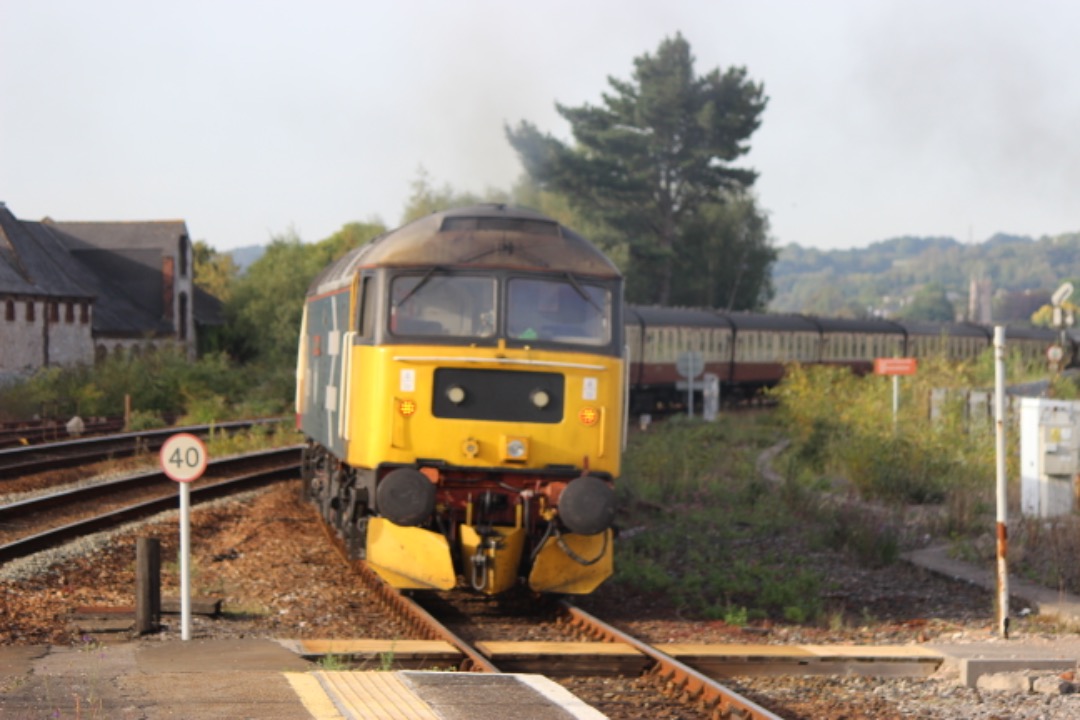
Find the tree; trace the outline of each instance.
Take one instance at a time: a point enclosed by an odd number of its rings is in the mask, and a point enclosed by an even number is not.
[[[613,92],[603,94],[603,105],[572,107],[556,104],[557,111],[570,123],[576,146],[571,148],[523,120],[516,129],[506,128],[507,138],[519,155],[527,173],[544,189],[566,195],[574,206],[621,233],[627,245],[628,276],[642,278],[638,283],[630,282],[632,300],[667,304],[672,300],[674,276],[690,226],[706,205],[723,203],[755,182],[755,172],[731,167],[731,163],[749,151],[748,139],[757,128],[767,101],[761,85],[749,81],[745,68],[715,69],[697,78],[689,45],[679,34],[662,42],[655,55],[637,57],[632,81],[608,78]]]
[[[489,188],[482,196],[473,193],[455,191],[448,183],[435,188],[425,168],[419,167],[417,173],[417,177],[411,183],[412,192],[404,210],[402,220],[402,225],[432,213],[452,208],[487,203],[509,203],[509,196],[506,192]]]
[[[688,225],[682,250],[679,255],[676,269],[678,280],[672,288],[671,299],[672,304],[720,308],[727,310],[762,310],[773,296],[770,268],[778,254],[768,241],[768,219],[758,211],[754,198],[748,194],[732,194],[724,203],[707,203]]]
[[[307,289],[318,273],[334,260],[385,231],[381,224],[350,223],[326,239],[314,244],[303,243],[295,231],[274,237],[264,253],[237,282],[232,299],[226,306],[226,312],[233,335],[230,344],[233,356],[243,361],[256,361],[277,369],[286,370],[294,364],[302,310]]]
[[[944,287],[936,283],[927,283],[916,292],[912,301],[900,314],[902,318],[909,320],[935,322],[953,322],[955,318],[955,308],[948,298]]]
[[[238,270],[230,254],[220,253],[203,241],[199,240],[193,244],[194,281],[197,286],[224,303],[230,298],[232,290],[232,285],[236,278]]]

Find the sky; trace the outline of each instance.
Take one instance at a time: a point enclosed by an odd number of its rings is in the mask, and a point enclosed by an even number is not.
[[[655,52],[662,41],[680,32],[693,49],[696,73],[743,66],[770,98],[750,151],[734,165],[758,171],[757,202],[768,213],[773,242],[827,250],[858,247],[902,235],[946,236],[977,243],[999,232],[1037,237],[1080,231],[1080,75],[1075,33],[1080,24],[1080,3],[1069,0],[657,0],[446,1],[280,0],[0,0],[0,202],[22,220],[185,220],[191,236],[223,252],[294,233],[306,241],[323,240],[349,222],[378,220],[396,227],[417,177],[464,192],[511,188],[523,170],[503,131],[525,119],[566,142],[573,140],[555,105],[600,104],[612,78],[631,80],[634,58]]]

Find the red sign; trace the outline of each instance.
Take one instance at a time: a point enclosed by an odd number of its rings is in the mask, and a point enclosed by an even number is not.
[[[874,373],[881,375],[911,375],[915,374],[917,367],[917,358],[877,358],[874,362]]]

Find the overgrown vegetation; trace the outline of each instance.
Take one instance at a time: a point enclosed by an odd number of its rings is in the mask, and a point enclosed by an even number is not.
[[[921,362],[917,375],[902,378],[899,414],[893,424],[891,379],[874,376],[859,377],[843,369],[791,367],[786,381],[775,391],[778,412],[749,418],[744,414],[725,416],[713,424],[674,418],[632,436],[619,486],[622,530],[617,547],[614,592],[670,597],[680,613],[737,624],[760,619],[814,623],[837,622],[837,610],[827,606],[828,580],[813,570],[815,553],[844,553],[854,564],[875,569],[896,562],[916,531],[953,539],[958,547],[991,563],[994,551],[995,438],[990,417],[971,417],[963,390],[992,388],[993,362],[991,355],[960,366],[940,359]],[[1080,550],[1080,525],[1072,517],[1049,523],[1014,519],[1010,541],[1014,570],[1054,586],[1080,592],[1080,571],[1072,560]],[[1018,434],[1009,432],[1012,517],[1019,517]],[[775,476],[765,478],[756,465],[766,448],[790,438],[788,449],[771,460]],[[1009,361],[1008,379],[1019,383],[1037,371],[1013,356]],[[949,390],[934,420],[929,419],[931,389]],[[1052,384],[1055,396],[1075,396],[1076,386],[1060,377]]]
[[[821,613],[820,579],[812,570],[791,567],[783,533],[791,525],[790,506],[775,502],[776,492],[753,468],[759,453],[778,439],[777,428],[767,422],[745,423],[738,419],[723,418],[714,424],[672,419],[634,437],[624,462],[625,473],[619,485],[621,507],[627,508],[624,531],[617,546],[615,585],[640,592],[670,595],[679,609],[708,618],[736,623],[767,616],[801,622],[816,619]]]
[[[875,376],[859,377],[841,369],[793,367],[773,395],[780,403],[779,418],[793,443],[788,456],[788,471],[801,487],[840,489],[848,485],[860,502],[877,509],[875,523],[860,525],[852,514],[834,507],[836,522],[821,523],[831,544],[852,551],[865,562],[888,562],[899,555],[902,534],[893,519],[914,506],[930,506],[928,530],[951,539],[955,552],[970,560],[991,565],[996,554],[995,437],[991,414],[972,413],[964,390],[991,390],[993,383],[993,355],[989,350],[973,363],[957,364],[938,358],[921,363],[917,375],[902,378],[901,409],[893,422],[891,380]],[[1020,513],[1019,431],[1016,422],[1007,425],[1007,462],[1010,571],[1051,586],[1080,593],[1080,572],[1074,560],[1080,550],[1080,520],[1073,514],[1051,520],[1023,517]],[[1012,384],[1046,376],[1039,365],[1028,366],[1016,355],[1007,360],[1007,379]],[[1059,399],[1077,399],[1079,387],[1068,375],[1052,379],[1048,394]],[[932,417],[931,391],[946,392]]]
[[[59,418],[78,416],[85,418],[124,415],[125,396],[129,396],[132,410],[130,429],[137,430],[164,426],[173,421],[183,424],[203,424],[233,419],[279,415],[286,411],[293,397],[293,378],[286,383],[276,375],[237,366],[223,353],[212,353],[192,362],[181,352],[164,349],[138,356],[113,356],[92,366],[43,368],[25,381],[0,387],[0,420],[20,420],[37,416]]]

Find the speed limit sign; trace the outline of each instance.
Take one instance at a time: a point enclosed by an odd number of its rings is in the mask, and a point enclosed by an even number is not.
[[[160,451],[160,460],[163,471],[170,479],[183,483],[190,482],[200,477],[206,469],[208,461],[208,454],[204,443],[197,437],[188,433],[181,433],[172,436],[165,442]]]

